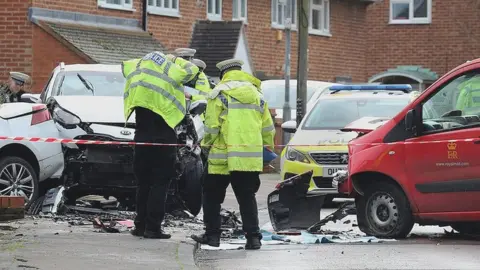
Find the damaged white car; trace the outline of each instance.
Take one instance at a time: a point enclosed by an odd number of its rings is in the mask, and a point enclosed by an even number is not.
[[[125,124],[123,109],[123,99],[125,80],[122,73],[120,65],[87,64],[83,65],[66,65],[62,63],[53,72],[48,83],[39,98],[39,102],[47,104],[62,138],[70,138],[84,140],[127,142],[133,141],[135,124],[135,114]],[[113,196],[128,209],[133,209],[134,205],[136,182],[133,172],[133,147],[129,145],[63,144],[65,163],[62,182],[66,189],[66,197],[71,202],[85,195],[101,195],[106,197]],[[188,113],[183,122],[177,128],[179,143],[188,144],[184,147],[179,147],[178,154],[177,182],[173,180],[169,196],[172,207],[185,206],[193,215],[197,215],[201,208],[202,193],[201,184],[201,177],[203,173],[203,162],[200,147],[196,146],[203,134],[203,123],[199,116],[206,108],[206,101],[198,101],[187,106]]]
[[[39,196],[40,190],[40,185],[50,178],[59,178],[63,170],[63,158],[62,149],[60,143],[35,142],[33,141],[5,139],[9,137],[46,138],[57,138],[60,132],[55,128],[54,123],[45,105],[41,104],[24,103],[29,101],[27,96],[25,101],[22,96],[21,103],[8,103],[0,105],[0,136],[4,137],[0,142],[0,196],[24,196],[27,208]]]

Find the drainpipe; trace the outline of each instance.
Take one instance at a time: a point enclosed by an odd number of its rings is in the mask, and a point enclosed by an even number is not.
[[[148,0],[143,0],[143,5],[142,9],[143,7],[142,18],[142,29],[145,31],[147,31],[147,14],[148,16],[147,12]]]

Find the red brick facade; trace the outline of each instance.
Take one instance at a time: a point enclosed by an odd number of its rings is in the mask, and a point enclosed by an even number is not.
[[[4,13],[0,20],[0,45],[2,49],[0,56],[0,79],[5,79],[12,68],[32,75],[34,82],[33,88],[36,93],[41,90],[54,66],[60,61],[68,63],[84,63],[83,59],[34,24],[27,20],[28,7],[33,7],[136,19],[141,21],[143,0],[133,0],[133,11],[116,10],[98,7],[97,0],[89,0],[72,3],[66,0],[33,0],[29,1],[15,0],[0,0],[0,6],[7,8],[0,11]],[[364,35],[366,20],[366,4],[353,1],[332,0],[330,6],[330,25],[331,37],[310,35],[309,44],[309,79],[333,81],[335,76],[349,75],[354,81],[364,81],[366,77],[365,63],[366,59],[365,49],[367,45]],[[250,52],[255,70],[270,76],[281,77],[284,58],[284,36],[281,32],[281,40],[277,41],[278,30],[271,27],[271,0],[260,0],[258,1],[248,1],[248,23],[245,28]],[[180,18],[148,14],[148,29],[167,49],[188,46],[195,21],[207,19],[206,0],[191,1],[179,0]],[[292,31],[292,77],[295,76],[297,57],[297,38],[296,31]],[[232,20],[232,0],[223,0],[222,20]]]
[[[431,24],[407,24],[403,25],[389,24],[389,14],[390,0],[386,0],[370,5],[367,10],[368,32],[367,69],[368,77],[398,65],[419,65],[431,69],[441,75],[466,61],[480,57],[480,30],[478,22],[480,15],[480,7],[478,1],[472,0],[454,0],[446,1],[432,0]]]
[[[28,73],[32,73],[32,25],[27,18],[27,11],[31,1],[13,0],[0,0],[0,80],[7,79],[9,70],[19,70]]]
[[[366,81],[368,77],[398,65],[419,65],[431,69],[441,75],[461,63],[477,57],[480,50],[480,31],[476,26],[480,12],[478,5],[474,0],[432,1],[432,20],[430,24],[389,24],[389,10],[390,0],[385,0],[370,5],[354,0],[330,0],[330,27],[331,37],[315,35],[309,35],[309,79],[331,81],[337,76],[350,76],[354,82]],[[6,79],[10,70],[19,70],[32,75],[34,82],[33,90],[37,92],[41,90],[53,68],[60,60],[69,63],[83,63],[86,61],[39,27],[28,21],[28,7],[34,7],[134,19],[141,21],[143,0],[133,0],[133,10],[127,11],[110,9],[98,7],[97,0],[88,0],[72,3],[66,0],[0,0],[0,76],[0,80]],[[249,49],[255,70],[271,77],[283,77],[284,46],[284,32],[271,27],[271,0],[252,1],[248,1],[246,33]],[[207,18],[206,5],[207,0],[179,0],[180,17],[172,17],[148,14],[148,30],[168,49],[187,46],[190,42],[194,23]],[[292,77],[295,77],[297,57],[297,31],[292,31]],[[223,0],[222,13],[222,20],[232,20],[232,0]]]

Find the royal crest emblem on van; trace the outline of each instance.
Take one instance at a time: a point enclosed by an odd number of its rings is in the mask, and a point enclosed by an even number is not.
[[[123,135],[131,135],[131,132],[127,130],[122,130],[119,132]]]

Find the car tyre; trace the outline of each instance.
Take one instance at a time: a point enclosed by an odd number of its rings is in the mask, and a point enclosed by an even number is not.
[[[182,177],[183,178],[183,182],[181,186],[182,190],[180,192],[183,201],[188,209],[192,215],[197,216],[202,208],[202,203],[203,191],[202,184],[204,168],[201,159],[197,158],[190,161],[186,164],[184,173]]]
[[[360,230],[368,235],[380,238],[394,238],[401,239],[406,238],[413,228],[414,220],[408,199],[402,190],[393,184],[389,183],[379,183],[365,189],[364,196],[359,196],[356,198],[357,214],[357,221]]]
[[[23,192],[29,199],[25,201],[25,209],[27,209],[39,198],[39,182],[37,174],[30,163],[23,159],[23,158],[11,156],[0,158],[0,179],[9,181],[8,185],[0,181],[0,195],[18,195],[18,192]],[[10,187],[10,191],[6,189]],[[29,182],[22,182],[27,181]]]

